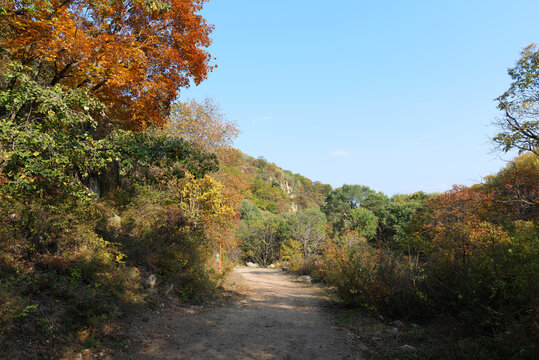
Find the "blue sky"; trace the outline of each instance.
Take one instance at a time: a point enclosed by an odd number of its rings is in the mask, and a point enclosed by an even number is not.
[[[254,157],[262,156],[281,167],[336,187],[346,184],[362,184],[389,194],[447,190],[454,184],[472,184],[488,174],[497,172],[511,156],[493,152],[488,138],[497,130],[491,124],[497,115],[495,98],[506,90],[510,82],[506,69],[514,65],[522,48],[539,40],[539,1],[401,1],[213,0],[206,4],[202,14],[215,28],[211,52],[218,66],[201,85],[182,91],[180,99],[213,97],[229,120],[236,121],[242,133],[235,142],[236,147]]]

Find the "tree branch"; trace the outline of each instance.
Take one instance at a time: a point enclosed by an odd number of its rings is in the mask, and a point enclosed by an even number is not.
[[[50,86],[55,86],[61,79],[65,77],[67,72],[68,72],[72,65],[76,64],[79,61],[72,61],[74,62],[67,63],[61,71],[56,73],[51,81]]]

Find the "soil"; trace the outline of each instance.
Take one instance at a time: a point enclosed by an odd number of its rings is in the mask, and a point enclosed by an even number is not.
[[[159,303],[156,310],[132,318],[129,328],[134,342],[127,347],[122,360],[201,359],[362,359],[361,352],[363,346],[354,334],[343,328],[334,325],[332,314],[328,309],[332,303],[323,290],[314,285],[306,284],[295,281],[297,277],[272,269],[250,268],[235,268],[223,292],[228,301],[202,306],[173,306],[169,303]]]

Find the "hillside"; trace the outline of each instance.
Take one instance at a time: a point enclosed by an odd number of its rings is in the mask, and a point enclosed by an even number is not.
[[[332,190],[331,185],[312,180],[299,174],[281,168],[275,164],[269,162],[262,157],[256,158],[243,153],[239,150],[235,150],[235,160],[231,165],[242,174],[242,176],[247,183],[248,189],[244,194],[244,198],[252,201],[259,209],[268,211],[274,214],[282,213],[295,212],[311,208],[320,208],[324,203],[326,197]]]

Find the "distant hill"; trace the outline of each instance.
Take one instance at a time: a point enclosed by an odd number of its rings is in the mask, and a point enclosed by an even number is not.
[[[317,208],[323,205],[326,197],[332,190],[331,185],[313,181],[299,174],[295,174],[288,170],[283,169],[261,157],[257,158],[252,157],[237,150],[237,159],[235,165],[248,181],[249,190],[245,196],[261,209],[269,211],[276,214],[279,213],[294,212],[314,207]]]

